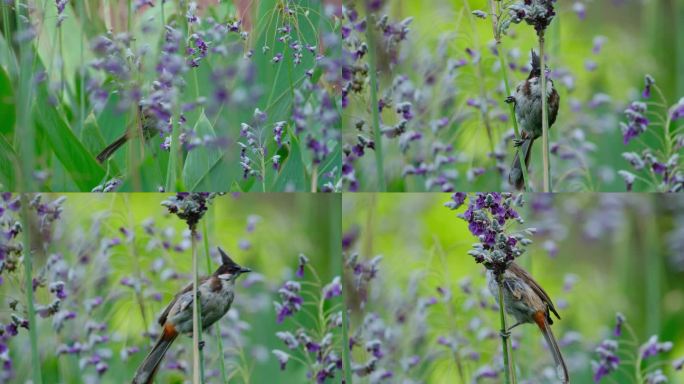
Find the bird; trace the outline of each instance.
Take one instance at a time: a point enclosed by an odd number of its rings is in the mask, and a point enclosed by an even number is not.
[[[97,161],[102,164],[118,150],[123,145],[130,139],[139,136],[141,131],[144,139],[147,141],[159,133],[159,130],[157,126],[158,121],[149,110],[139,106],[140,125],[140,129],[138,129],[138,124],[131,124],[124,134],[105,147],[96,157]]]
[[[553,321],[550,315],[552,312],[559,321],[560,317],[551,299],[542,287],[534,280],[530,274],[513,261],[504,272],[502,278],[504,304],[506,312],[515,318],[516,323],[505,331],[506,334],[519,325],[529,323],[536,324],[544,336],[556,366],[556,372],[563,383],[569,383],[569,376],[566,365],[555,337],[551,329]],[[499,305],[499,288],[494,271],[488,269],[487,274],[488,288]]]
[[[158,319],[158,323],[163,328],[159,339],[138,368],[133,379],[132,384],[147,384],[152,383],[157,372],[162,359],[170,346],[179,334],[185,334],[192,337],[193,329],[193,296],[192,291],[193,283],[191,282],[180,291],[167,306]],[[240,275],[252,271],[235,263],[222,249],[218,247],[222,263],[212,275],[200,278],[197,290],[197,295],[200,301],[201,320],[202,330],[208,329],[228,312],[235,297],[235,281]]]
[[[514,145],[519,148],[524,157],[526,170],[529,165],[532,145],[535,140],[542,136],[542,110],[541,87],[541,68],[540,59],[536,52],[531,50],[531,70],[527,79],[520,82],[516,87],[514,95],[509,96],[505,101],[509,103],[514,103],[516,119],[521,128],[521,138],[515,140]],[[558,114],[560,98],[552,80],[547,75],[546,84],[548,115],[547,113],[549,129],[555,122]],[[520,191],[524,186],[524,182],[518,150],[516,152],[509,175],[509,183]]]

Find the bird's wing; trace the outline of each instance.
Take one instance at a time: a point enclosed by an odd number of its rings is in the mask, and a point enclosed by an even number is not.
[[[549,114],[550,112],[549,119],[549,127],[553,125],[555,122],[558,114],[560,98],[558,93],[554,87],[553,91],[549,97],[549,107],[550,105]]]
[[[176,303],[180,297],[192,290],[192,282],[184,287],[178,294],[176,294],[172,300],[167,306],[158,319],[158,323],[163,326],[166,322],[169,314],[172,308]],[[192,297],[189,298],[192,299]]]
[[[559,319],[561,319],[550,297],[545,291],[532,277],[529,273],[515,263],[511,263],[508,269],[511,269],[520,276],[524,277],[524,279],[529,285],[534,292],[538,295],[541,300],[547,304],[549,310]]]

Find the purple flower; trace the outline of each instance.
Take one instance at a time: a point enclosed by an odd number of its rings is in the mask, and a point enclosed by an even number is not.
[[[451,199],[453,200],[444,204],[446,207],[452,210],[456,210],[457,209],[464,204],[465,200],[466,200],[467,194],[462,192],[459,192],[452,194]]]
[[[287,281],[278,291],[282,301],[281,303],[276,302],[275,305],[277,313],[277,322],[282,323],[286,317],[293,315],[300,310],[303,303],[303,300],[300,294],[301,290],[301,286],[298,282],[292,281]]]
[[[641,102],[634,102],[624,111],[628,121],[627,123],[620,123],[624,144],[626,145],[634,138],[647,131],[649,121],[645,116],[647,105]]]
[[[280,370],[285,370],[287,362],[289,361],[289,354],[280,350],[272,350],[272,352],[276,357],[280,365]]]
[[[596,348],[596,352],[599,356],[599,362],[591,362],[594,369],[594,382],[598,383],[605,376],[617,370],[620,363],[620,359],[617,355],[618,343],[613,340],[605,340]]]
[[[643,98],[648,99],[651,97],[651,89],[655,82],[654,78],[650,75],[647,74],[645,77],[645,86],[642,95]]]
[[[299,254],[298,261],[298,269],[297,267],[296,276],[301,279],[304,275],[304,270],[307,263],[308,265],[309,259],[303,254]]]
[[[342,290],[341,280],[339,276],[336,276],[331,283],[323,287],[323,293],[326,300],[329,300],[335,297],[341,296]]]
[[[640,354],[642,359],[645,359],[649,357],[655,356],[660,353],[667,352],[671,350],[673,346],[673,342],[658,342],[658,335],[652,335],[647,342],[640,347]]]
[[[615,337],[620,337],[622,333],[622,327],[626,319],[624,315],[623,314],[618,312],[616,315],[616,325],[613,332]]]

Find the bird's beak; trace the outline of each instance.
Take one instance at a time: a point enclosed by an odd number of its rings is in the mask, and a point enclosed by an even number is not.
[[[253,271],[250,268],[242,267],[240,269],[240,274],[247,273]]]

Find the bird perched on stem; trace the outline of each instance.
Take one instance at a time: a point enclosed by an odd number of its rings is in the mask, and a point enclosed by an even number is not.
[[[525,167],[529,166],[531,150],[533,142],[542,135],[542,119],[541,76],[540,59],[536,52],[532,50],[531,70],[528,78],[517,85],[514,95],[507,98],[506,103],[515,103],[515,112],[517,121],[522,130],[520,139],[515,141],[515,146],[519,147],[525,160]],[[553,85],[553,81],[547,76],[547,86],[548,126],[551,127],[556,120],[559,107],[559,95]],[[522,167],[517,151],[509,175],[509,183],[519,190],[524,186]]]
[[[157,125],[158,121],[147,109],[143,109],[141,105],[139,108],[139,123],[136,119],[136,124],[131,124],[127,129],[125,133],[103,149],[96,157],[99,163],[103,163],[117,151],[122,146],[131,139],[140,136],[141,132],[145,142],[159,133],[159,130]]]
[[[192,282],[182,289],[168,305],[157,321],[163,328],[161,334],[157,342],[138,368],[132,382],[134,384],[148,384],[153,382],[154,377],[167,350],[180,333],[192,336],[193,328],[193,305]],[[222,249],[218,248],[221,258],[222,264],[212,275],[200,278],[197,293],[199,299],[202,331],[207,329],[225,315],[230,308],[235,296],[234,287],[236,279],[243,273],[251,272],[249,268],[242,267],[233,261]]]
[[[503,291],[503,299],[506,312],[515,318],[516,323],[505,331],[507,337],[510,330],[519,325],[527,323],[533,323],[537,325],[544,336],[556,366],[557,375],[563,383],[569,383],[569,377],[566,365],[555,337],[550,327],[553,323],[550,313],[554,314],[556,318],[561,319],[552,301],[543,288],[532,278],[530,274],[518,265],[512,262],[502,274],[498,275],[492,270],[487,271],[488,288],[499,303],[499,287],[497,277],[501,279]]]

